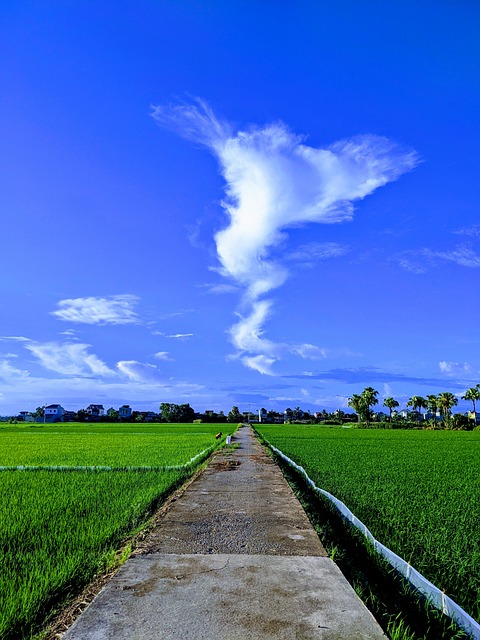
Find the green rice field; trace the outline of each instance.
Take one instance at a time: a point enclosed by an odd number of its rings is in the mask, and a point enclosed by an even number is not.
[[[54,607],[76,592],[102,569],[125,538],[145,521],[152,509],[159,504],[172,489],[186,480],[193,470],[212,450],[224,442],[214,439],[220,427],[224,433],[232,433],[233,425],[101,424],[54,424],[15,427],[8,425],[0,427],[0,466],[46,466],[43,470],[0,470],[0,636],[3,640],[26,638],[39,627]],[[82,470],[77,467],[109,465],[123,470]],[[191,465],[190,460],[202,452],[206,452]],[[66,468],[61,471],[47,468],[61,465]],[[176,465],[188,465],[184,468],[164,469]],[[148,470],[138,470],[146,465]]]
[[[258,425],[258,430],[265,439],[303,467],[315,483],[341,500],[370,530],[377,539],[406,560],[432,582],[443,590],[476,619],[480,620],[480,432],[332,429],[311,425]]]
[[[21,465],[30,466],[112,466],[116,467],[133,466],[148,466],[157,467],[184,464],[201,451],[211,446],[215,435],[225,425],[189,424],[181,425],[155,424],[81,423],[38,424],[21,427],[13,427],[9,425],[0,428],[0,467]]]

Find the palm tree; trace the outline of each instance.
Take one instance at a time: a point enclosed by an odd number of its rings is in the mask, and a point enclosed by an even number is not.
[[[360,422],[362,413],[363,413],[363,400],[360,394],[353,394],[351,398],[348,399],[348,406],[352,407],[356,413],[357,414],[358,422]]]
[[[421,414],[421,408],[427,408],[428,404],[427,400],[423,397],[414,395],[416,396],[411,397],[407,403],[407,406],[411,406],[416,413],[416,418],[418,424]]]
[[[367,425],[369,425],[369,421],[371,414],[371,409],[374,405],[378,404],[378,391],[377,391],[371,387],[366,387],[361,395],[365,408],[365,417]]]
[[[452,407],[458,404],[458,399],[455,395],[450,392],[442,392],[438,394],[438,406],[444,419],[444,420],[450,416],[451,411],[450,411]]]
[[[304,413],[299,406],[296,406],[293,410],[292,415],[292,419],[296,421],[302,419]]]
[[[429,394],[426,399],[427,401],[427,408],[433,415],[434,425],[436,425],[436,413],[438,409],[439,405],[438,402],[438,398],[437,396],[433,394]]]
[[[390,423],[392,420],[392,413],[393,409],[399,406],[399,402],[397,401],[392,397],[388,397],[384,399],[383,406],[387,407],[389,409],[390,413],[390,419],[389,417]]]
[[[368,427],[371,413],[371,408],[378,403],[377,397],[379,392],[371,387],[367,387],[361,394],[353,394],[351,398],[348,401],[348,406],[352,407],[356,412],[360,421],[361,417],[366,423]]]
[[[468,400],[472,401],[473,405],[473,410],[475,414],[476,412],[476,407],[475,403],[480,400],[480,383],[475,386],[477,387],[469,388],[462,397],[463,400]]]

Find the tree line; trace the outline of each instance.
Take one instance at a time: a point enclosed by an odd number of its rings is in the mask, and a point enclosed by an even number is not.
[[[452,408],[458,404],[458,399],[452,392],[442,392],[438,394],[430,394],[425,397],[417,395],[412,396],[405,405],[411,408],[417,422],[420,422],[422,409],[429,411],[432,417],[433,427],[437,421],[437,414],[440,414],[443,424],[450,427],[468,428],[472,423],[467,416],[460,414],[452,415]],[[379,403],[378,396],[378,391],[371,387],[366,387],[361,394],[353,394],[348,401],[348,406],[352,407],[357,414],[359,420],[369,424],[373,417],[373,407]],[[476,402],[480,401],[480,383],[474,387],[469,388],[461,398],[473,403],[473,425],[476,424]],[[399,402],[394,397],[386,397],[382,405],[389,409],[389,419],[392,423],[393,411],[399,407]]]

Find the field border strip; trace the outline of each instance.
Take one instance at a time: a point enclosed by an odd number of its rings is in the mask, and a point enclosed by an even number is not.
[[[216,447],[212,445],[194,456],[187,462],[181,465],[145,466],[121,466],[121,467],[97,465],[72,466],[66,465],[28,465],[0,466],[0,471],[79,471],[91,471],[95,472],[100,471],[170,471],[186,469],[192,466],[198,459],[204,459],[213,452]]]
[[[308,484],[318,493],[328,498],[349,522],[365,535],[372,544],[376,552],[386,559],[392,567],[398,571],[412,585],[420,592],[427,597],[430,603],[436,608],[452,619],[460,628],[470,635],[473,640],[480,640],[480,624],[473,618],[443,591],[434,585],[402,558],[375,539],[373,535],[362,521],[357,518],[344,503],[328,492],[318,487],[308,475],[303,467],[299,465],[262,437],[272,451],[303,475]]]

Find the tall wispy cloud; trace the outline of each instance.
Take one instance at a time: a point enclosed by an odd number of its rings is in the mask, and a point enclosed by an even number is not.
[[[128,294],[105,297],[87,297],[62,300],[58,302],[58,309],[50,313],[55,316],[60,320],[74,323],[95,324],[105,325],[110,324],[137,324],[141,321],[134,309],[139,300],[138,296]]]
[[[241,319],[231,329],[232,341],[239,350],[244,364],[263,373],[272,373],[272,367],[285,345],[278,349],[269,341],[261,337],[264,323],[271,312],[271,302],[264,297],[285,282],[289,275],[288,264],[279,248],[287,241],[287,229],[310,223],[331,224],[350,220],[354,213],[354,203],[418,165],[419,159],[414,151],[403,149],[385,138],[371,135],[364,135],[337,142],[324,148],[316,148],[305,144],[304,138],[291,132],[283,122],[277,122],[266,126],[234,131],[228,123],[217,118],[204,101],[198,100],[195,104],[154,107],[152,115],[159,124],[175,131],[184,137],[207,147],[216,157],[226,184],[223,205],[228,221],[228,225],[214,236],[222,274],[244,288]],[[291,349],[298,352],[298,344]]]

